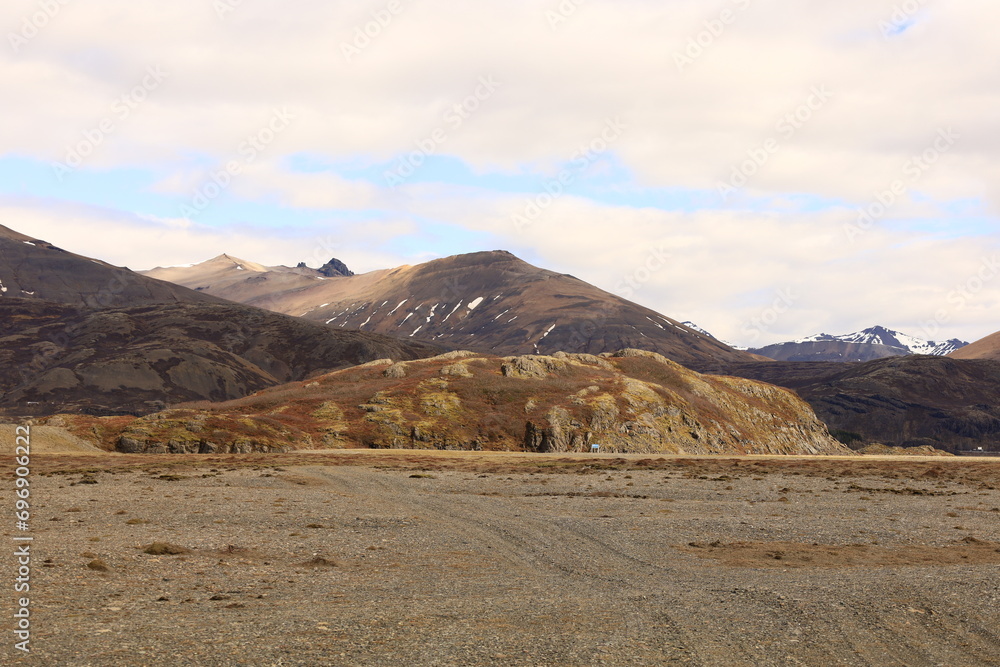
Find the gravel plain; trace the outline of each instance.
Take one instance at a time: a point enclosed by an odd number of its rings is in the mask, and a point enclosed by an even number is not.
[[[32,654],[19,654],[8,631],[0,651],[1,664],[59,665],[1000,665],[1000,461],[987,459],[618,457],[350,451],[233,456],[40,455],[32,463]],[[13,488],[11,465],[3,465],[3,483]],[[4,596],[8,620],[16,595]],[[16,567],[11,555],[5,570],[12,581]]]

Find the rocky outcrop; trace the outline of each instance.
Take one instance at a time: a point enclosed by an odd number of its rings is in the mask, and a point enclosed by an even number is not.
[[[354,272],[349,270],[347,266],[343,262],[336,258],[333,258],[318,270],[320,273],[328,277],[344,277],[355,276]]]
[[[116,450],[123,453],[160,454],[244,454],[262,452],[282,452],[313,447],[313,439],[297,429],[260,416],[252,415],[241,416],[217,415],[188,410],[170,410],[134,420],[118,437]]]
[[[540,379],[549,377],[550,373],[556,372],[567,367],[567,363],[562,359],[558,359],[554,357],[534,355],[524,355],[505,358],[501,366],[501,372],[504,376],[522,379]]]
[[[655,353],[627,350],[602,356],[562,355],[558,358],[535,355],[503,358],[464,354],[409,361],[400,376],[385,372],[403,364],[373,363],[270,389],[231,404],[223,403],[206,410],[166,411],[134,421],[119,432],[114,444],[121,452],[275,451],[288,448],[354,447],[585,452],[598,443],[605,452],[702,454],[850,454],[849,450],[832,438],[808,406],[791,391],[745,379],[699,375]]]
[[[529,451],[550,452],[584,451],[594,444],[600,444],[603,451],[634,452],[666,452],[696,454],[746,453],[767,454],[818,454],[847,453],[847,449],[833,441],[826,428],[792,392],[776,387],[735,378],[698,376],[655,353],[629,349],[615,356],[621,358],[644,358],[676,374],[684,383],[671,382],[672,389],[632,377],[619,377],[617,392],[602,391],[596,386],[581,391],[569,401],[578,408],[573,412],[559,406],[548,411],[541,420],[526,422],[524,448]]]

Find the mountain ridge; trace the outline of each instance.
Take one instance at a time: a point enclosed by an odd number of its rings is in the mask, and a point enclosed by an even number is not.
[[[989,359],[957,359],[951,356],[908,355],[882,358],[864,362],[804,361],[782,361],[712,366],[698,369],[702,372],[732,375],[788,388],[807,401],[832,432],[859,446],[871,443],[909,447],[927,445],[953,453],[972,450],[984,446],[992,450],[1000,446],[1000,361]]]
[[[441,353],[442,347],[415,341],[403,341],[372,333],[340,331],[301,319],[234,302],[132,272],[126,268],[72,253],[6,227],[0,227],[0,339],[0,412],[9,415],[32,415],[62,411],[149,413],[169,403],[198,399],[227,400],[284,382],[384,357],[411,359]]]
[[[225,303],[223,299],[207,294],[197,292],[176,284],[141,275],[124,267],[117,267],[103,261],[69,252],[46,241],[29,236],[4,226],[0,226],[0,297],[14,297],[70,304],[93,308],[160,303]]]
[[[779,361],[822,361],[863,362],[886,357],[917,355],[945,356],[967,345],[964,341],[953,339],[942,342],[929,341],[877,325],[858,332],[842,335],[818,334],[795,340],[752,349],[751,352]]]
[[[678,321],[600,289],[573,276],[535,267],[504,250],[455,255],[412,266],[408,265],[356,275],[328,277],[313,269],[274,267],[251,275],[230,269],[220,273],[217,266],[206,263],[184,268],[152,270],[147,274],[225,298],[321,322],[337,328],[364,330],[490,354],[549,354],[557,351],[596,354],[627,348],[648,349],[683,363],[711,360],[748,361],[754,357],[689,328]]]

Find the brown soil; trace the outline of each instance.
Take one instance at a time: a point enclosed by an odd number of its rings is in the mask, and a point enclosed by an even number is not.
[[[920,565],[926,566],[966,564],[1000,564],[1000,544],[983,541],[973,537],[966,537],[947,546],[939,547],[918,546],[880,547],[862,544],[836,545],[807,544],[795,542],[713,543],[709,544],[693,542],[679,550],[701,557],[718,561],[721,565],[740,567],[877,567]]]
[[[9,643],[0,648],[0,662],[33,665],[781,665],[994,665],[1000,663],[1000,618],[996,582],[1000,528],[1000,461],[988,459],[812,458],[723,458],[350,451],[237,456],[43,455],[33,459],[32,656],[15,656]],[[9,484],[12,466],[4,461],[0,474]]]

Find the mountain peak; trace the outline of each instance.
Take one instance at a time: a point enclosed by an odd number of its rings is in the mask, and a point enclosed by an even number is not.
[[[319,269],[320,273],[328,277],[348,277],[356,275],[349,269],[346,264],[336,258],[330,258],[332,259]]]
[[[940,342],[930,341],[903,333],[881,325],[876,325],[857,332],[843,335],[832,335],[823,333],[788,342],[775,344],[751,351],[778,360],[801,361],[811,360],[840,361],[867,361],[873,359],[894,356],[923,355],[943,356],[969,344],[956,339]]]
[[[226,298],[317,321],[339,329],[372,332],[497,355],[538,354],[561,352],[598,354],[625,348],[639,348],[657,352],[682,363],[753,360],[750,356],[734,350],[711,337],[696,333],[674,320],[570,276],[531,265],[507,251],[495,250],[448,256],[421,264],[368,272],[360,276],[336,277],[306,274],[303,270],[272,268],[268,274],[244,274],[227,269],[214,271],[191,269],[155,275]],[[350,271],[337,259],[325,265],[341,276]]]
[[[226,253],[224,253],[216,257],[194,266],[210,266],[214,265],[233,266],[237,270],[255,272],[268,272],[268,268],[257,263],[244,260]]]

